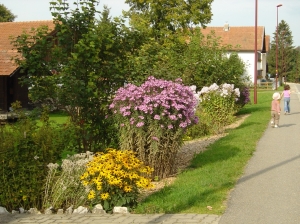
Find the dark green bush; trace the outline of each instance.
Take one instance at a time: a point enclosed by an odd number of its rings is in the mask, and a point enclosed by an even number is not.
[[[40,209],[44,193],[43,190],[48,169],[47,164],[60,161],[65,151],[75,151],[73,139],[74,130],[72,126],[50,124],[47,113],[41,113],[42,126],[38,125],[35,119],[27,117],[20,113],[18,115],[19,119],[16,123],[7,125],[0,127],[0,180],[1,184],[0,193],[0,206],[6,207],[9,211],[23,207],[25,210],[33,207]]]

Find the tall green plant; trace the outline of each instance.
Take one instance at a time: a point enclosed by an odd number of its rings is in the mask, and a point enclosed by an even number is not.
[[[0,4],[0,22],[13,22],[17,16],[12,13],[4,4]]]
[[[109,146],[116,146],[117,142],[113,122],[106,117],[111,96],[118,88],[124,85],[126,79],[125,75],[126,57],[127,51],[135,49],[130,30],[124,28],[124,21],[120,20],[113,21],[109,16],[109,11],[106,7],[100,15],[100,21],[97,20],[96,0],[81,0],[74,3],[76,9],[72,10],[66,2],[57,0],[50,3],[56,29],[50,34],[46,28],[40,31],[34,31],[30,34],[26,34],[14,40],[15,45],[21,53],[21,57],[15,60],[29,73],[23,80],[31,87],[30,92],[31,99],[37,102],[49,104],[49,102],[55,104],[54,108],[66,110],[70,116],[71,121],[76,128],[76,137],[78,141],[77,148],[82,151],[100,151]]]
[[[184,53],[182,60],[184,65],[185,65],[182,77],[185,84],[188,85],[195,85],[199,88],[210,85],[213,83],[220,85],[224,83],[231,83],[236,86],[240,86],[245,80],[243,77],[245,66],[244,62],[242,61],[234,50],[232,50],[232,46],[225,46],[221,44],[221,40],[216,36],[214,32],[206,36],[202,36],[201,29],[197,28],[190,32],[188,38],[189,42]],[[230,50],[230,54],[228,53]]]
[[[36,117],[31,117],[25,114],[18,101],[12,105],[18,119],[16,123],[6,125],[0,128],[0,180],[1,184],[0,193],[0,204],[9,210],[16,209],[20,207],[27,209],[35,207],[42,209],[43,189],[47,172],[47,164],[59,161],[63,152],[72,149],[72,129],[67,126],[57,126],[49,122],[49,117],[46,110],[42,112],[40,117],[41,121],[41,125],[37,125]]]
[[[199,28],[194,28],[196,29],[183,31],[179,30],[168,35],[168,39],[164,37],[159,40],[153,38],[149,38],[134,52],[130,55],[129,60],[131,68],[130,72],[131,82],[138,83],[144,82],[145,77],[152,76],[160,79],[173,80],[181,76],[184,84],[189,86],[196,85],[198,89],[216,82],[219,86],[223,83],[231,83],[240,88],[247,79],[243,77],[245,66],[244,62],[239,57],[237,53],[232,50],[230,46],[223,46],[219,38],[213,33],[207,36],[203,36]],[[227,54],[230,49],[231,53]]]
[[[126,0],[125,2],[129,4],[130,10],[125,14],[130,18],[130,22],[133,27],[142,27],[145,29],[149,29],[152,31],[152,35],[157,37],[162,35],[165,31],[169,31],[174,32],[175,30],[189,28],[191,24],[196,25],[200,25],[204,26],[210,22],[212,17],[211,8],[212,0],[203,1],[189,0],[191,1],[178,0],[174,1],[164,0],[159,1],[153,0]]]
[[[19,121],[15,124],[7,126],[1,128],[0,135],[1,133],[0,154],[0,173],[1,179],[0,200],[0,204],[9,210],[16,209],[20,207],[27,209],[31,207],[41,208],[42,192],[46,170],[45,164],[59,159],[59,152],[60,148],[57,148],[54,143],[57,136],[55,131],[45,123],[41,128],[37,126],[35,121],[33,121],[29,118],[21,118],[22,115],[18,116]]]
[[[275,30],[273,39],[271,43],[271,48],[267,58],[268,64],[269,73],[273,76],[271,77],[276,77],[276,72],[278,76],[278,80],[282,80],[283,77],[290,78],[294,76],[293,72],[294,66],[293,59],[295,58],[293,43],[292,33],[288,24],[283,20],[278,24],[278,30]],[[276,63],[277,65],[277,72],[276,69]]]

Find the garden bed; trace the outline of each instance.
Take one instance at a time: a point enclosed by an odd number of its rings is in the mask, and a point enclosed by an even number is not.
[[[154,186],[154,188],[142,191],[139,200],[141,200],[145,198],[151,194],[158,191],[164,187],[172,184],[176,179],[176,175],[189,166],[189,165],[191,161],[194,157],[195,155],[207,150],[207,147],[212,144],[219,139],[227,135],[228,134],[224,132],[224,133],[199,139],[189,141],[185,142],[180,151],[178,154],[175,165],[175,169],[174,170],[176,171],[172,176],[165,178],[161,180],[152,182]],[[233,123],[227,126],[225,129],[232,129],[236,128],[242,124],[245,119],[249,116],[247,113],[246,115],[242,115],[237,117],[237,120]]]

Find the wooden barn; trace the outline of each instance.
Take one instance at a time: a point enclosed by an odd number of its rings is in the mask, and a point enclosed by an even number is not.
[[[12,59],[12,57],[19,53],[15,50],[11,44],[11,37],[17,37],[23,33],[23,31],[27,32],[34,28],[47,25],[51,29],[55,28],[54,27],[53,21],[31,21],[29,22],[4,22],[0,23],[0,114],[8,113],[11,103],[16,101],[20,101],[23,108],[28,108],[29,99],[28,96],[28,87],[20,85],[19,78],[25,73],[21,73],[21,69],[16,65]]]

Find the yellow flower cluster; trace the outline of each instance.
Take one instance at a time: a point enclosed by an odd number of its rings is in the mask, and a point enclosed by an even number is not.
[[[127,193],[133,192],[137,193],[139,189],[148,188],[152,188],[151,179],[146,177],[153,173],[153,169],[149,167],[144,165],[135,155],[133,151],[129,150],[118,150],[109,148],[106,153],[100,152],[95,154],[94,159],[87,163],[87,167],[86,170],[81,177],[81,180],[84,186],[89,186],[91,190],[89,191],[88,199],[93,199],[97,197],[103,200],[106,200],[113,196],[116,192],[120,192]]]

